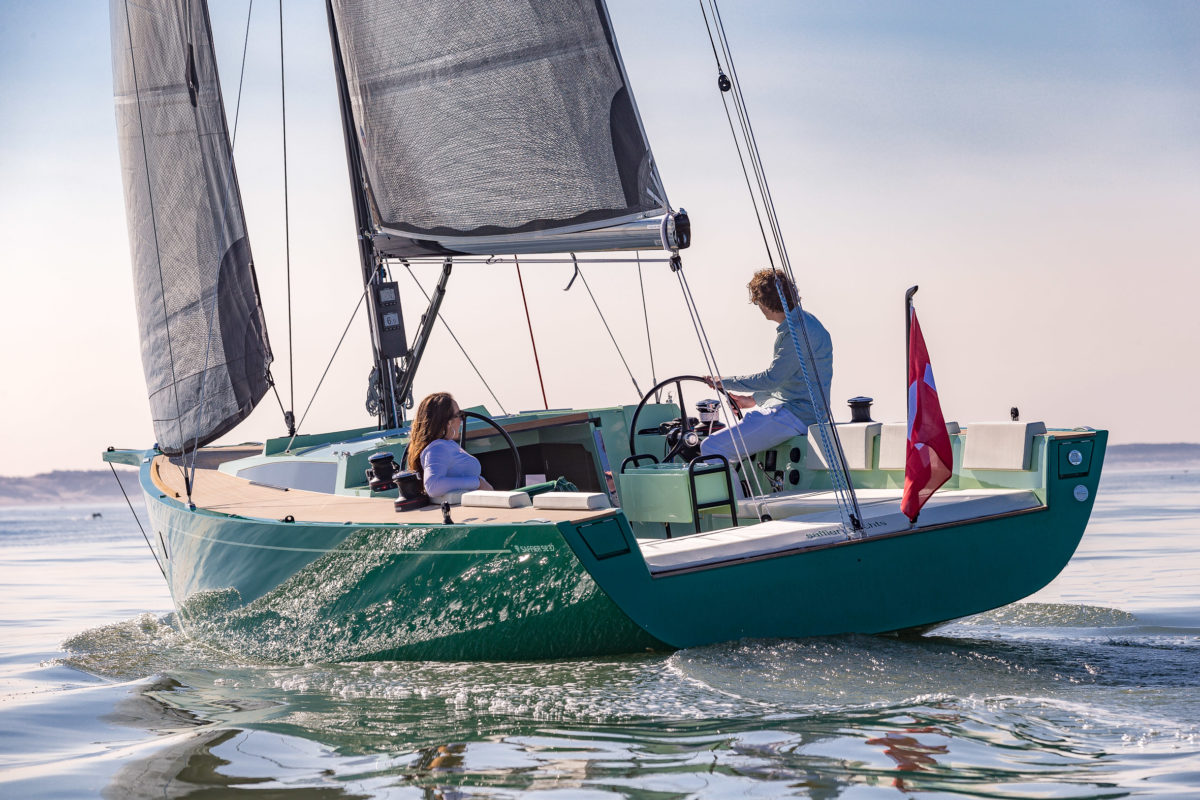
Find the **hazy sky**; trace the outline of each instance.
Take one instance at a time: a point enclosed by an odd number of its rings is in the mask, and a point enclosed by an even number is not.
[[[873,395],[876,420],[904,418],[902,293],[912,283],[947,416],[962,422],[1006,418],[1011,405],[1052,426],[1108,427],[1115,442],[1200,441],[1197,295],[1200,289],[1200,5],[1190,0],[1151,2],[730,2],[721,7],[806,307],[824,321],[836,343],[833,394],[841,419],[848,396]],[[0,4],[0,264],[0,474],[23,475],[58,468],[98,468],[104,446],[148,447],[153,441],[139,355],[112,99],[108,12],[106,3],[3,0]],[[765,367],[774,331],[746,301],[745,280],[765,260],[720,103],[709,45],[695,2],[609,2],[632,86],[672,203],[691,212],[695,237],[684,263],[725,374]],[[296,411],[302,413],[362,290],[322,1],[287,0],[285,14]],[[288,403],[289,371],[284,269],[277,8],[261,1],[254,7],[235,153],[276,365],[274,373]],[[523,273],[551,407],[636,403],[637,397],[581,284],[564,294],[571,267],[527,265]],[[517,285],[512,267],[463,265],[455,269],[443,312],[508,411],[542,406]],[[365,323],[360,315],[303,425],[308,433],[370,424],[362,403],[370,364]],[[677,285],[663,265],[644,267],[657,375],[704,372]],[[652,382],[635,267],[591,267],[585,274],[644,390]],[[499,410],[440,327],[416,382],[417,397],[440,388]],[[210,2],[231,125],[237,93],[247,0]],[[256,440],[283,433],[280,408],[271,397],[227,440]],[[424,305],[409,276],[399,274],[410,332]],[[425,266],[417,275],[428,288],[438,270]]]

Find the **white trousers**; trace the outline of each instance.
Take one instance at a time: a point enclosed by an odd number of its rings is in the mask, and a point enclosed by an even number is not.
[[[794,436],[807,434],[807,428],[790,410],[782,405],[762,409],[756,408],[745,413],[741,422],[705,438],[701,444],[701,455],[719,454],[726,457],[732,465],[737,463],[739,450],[743,455],[750,455],[779,444]]]

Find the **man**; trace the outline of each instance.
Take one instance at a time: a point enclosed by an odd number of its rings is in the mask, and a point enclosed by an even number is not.
[[[801,367],[801,363],[786,320],[776,281],[785,293],[793,324],[803,353],[803,335],[799,326],[802,317],[816,363],[809,363],[809,376],[821,386],[827,399],[830,392],[833,362],[832,342],[829,334],[814,315],[799,310],[799,298],[793,283],[782,273],[767,268],[755,272],[748,285],[751,303],[757,305],[765,318],[777,324],[773,356],[770,366],[762,372],[736,377],[709,376],[706,380],[712,387],[729,389],[736,405],[745,411],[742,422],[706,438],[701,445],[702,455],[722,454],[733,464],[737,464],[739,452],[748,455],[774,446],[796,435],[805,435],[809,425],[819,421],[819,413],[812,400]],[[747,395],[732,394],[737,391],[752,393]]]

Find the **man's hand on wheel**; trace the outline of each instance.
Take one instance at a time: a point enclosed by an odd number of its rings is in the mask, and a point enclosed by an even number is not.
[[[743,410],[753,408],[756,404],[754,397],[750,395],[741,395],[730,393],[729,395],[738,408],[743,409]]]

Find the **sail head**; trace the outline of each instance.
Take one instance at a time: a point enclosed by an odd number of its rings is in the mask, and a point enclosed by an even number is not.
[[[376,249],[384,255],[408,256],[542,251],[546,238],[636,223],[668,212],[666,197],[627,82],[603,0],[499,0],[493,3],[453,3],[442,0],[332,0],[335,24],[374,223]],[[628,239],[629,248],[653,245]]]
[[[268,369],[272,358],[259,298],[217,72],[206,3],[201,0],[166,0],[151,4],[110,2],[116,113],[144,373],[158,446],[164,453],[177,454],[208,443],[234,427],[251,412],[269,386]]]

